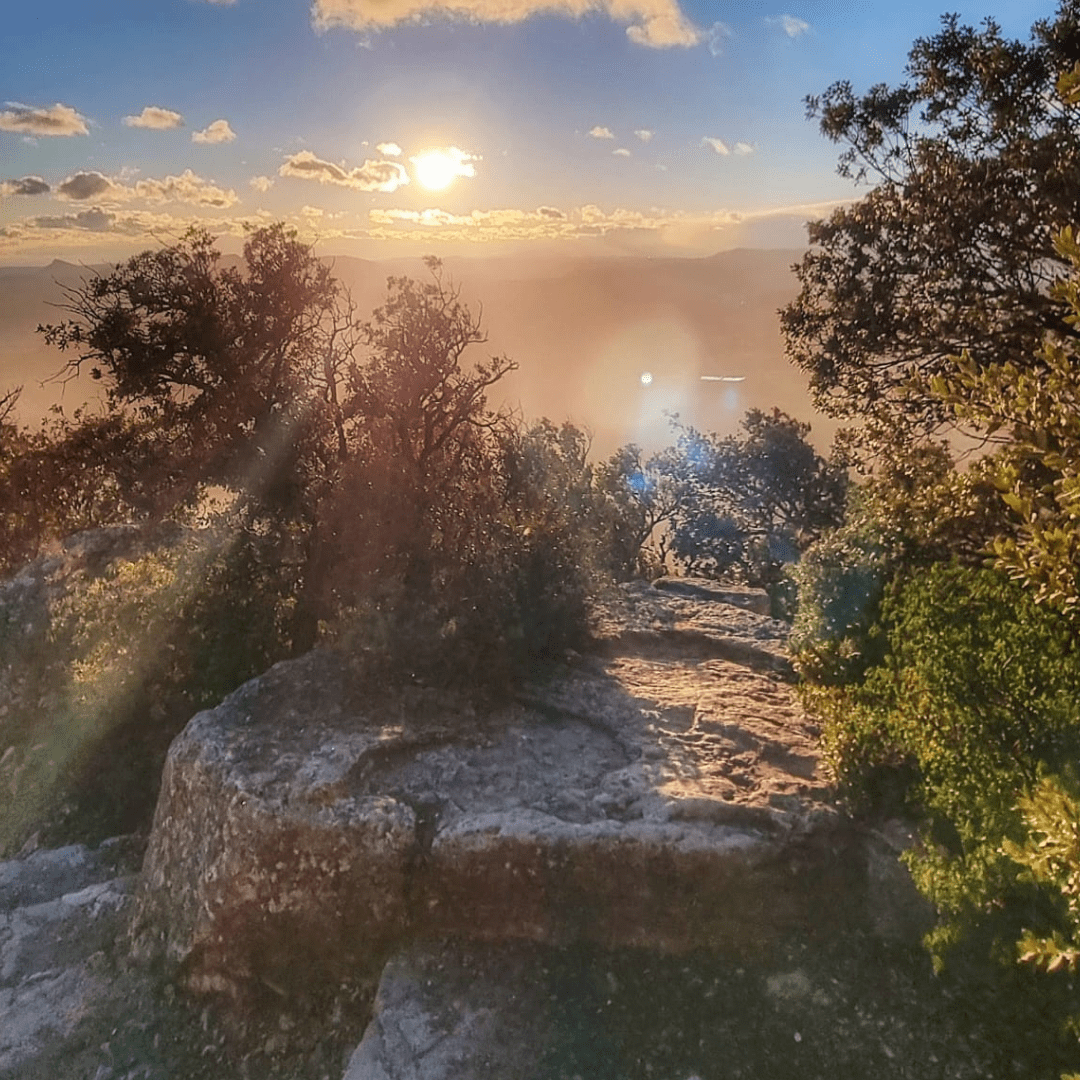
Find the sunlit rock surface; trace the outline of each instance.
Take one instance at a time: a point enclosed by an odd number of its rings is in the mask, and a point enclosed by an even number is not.
[[[757,947],[783,932],[870,924],[866,846],[829,804],[815,746],[816,730],[800,710],[785,672],[784,626],[752,611],[700,595],[633,585],[611,599],[598,621],[599,654],[574,658],[550,681],[522,687],[511,705],[485,714],[418,687],[390,706],[375,707],[332,655],[318,652],[278,666],[191,721],[170,750],[140,889],[134,932],[137,955],[164,959],[191,989],[235,994],[254,983],[284,996],[341,972],[380,964],[391,949],[416,934],[669,950],[722,946]]]

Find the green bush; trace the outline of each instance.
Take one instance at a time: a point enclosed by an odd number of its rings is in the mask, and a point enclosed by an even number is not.
[[[1034,788],[1044,770],[1057,771],[1080,752],[1080,651],[1075,637],[1062,617],[1037,605],[1031,595],[997,572],[941,563],[917,570],[882,601],[879,629],[883,657],[857,685],[807,688],[807,702],[822,718],[825,755],[842,789],[853,802],[895,812],[898,802],[922,822],[922,846],[909,857],[916,883],[943,916],[932,942],[941,948],[958,939],[965,928],[982,928],[1000,941],[1015,941],[1020,897],[1029,906],[1035,901],[1001,846],[1024,835],[1018,798]]]
[[[876,631],[883,597],[912,569],[954,559],[967,566],[980,566],[992,538],[1009,533],[1008,509],[1000,500],[993,480],[995,460],[983,459],[964,472],[957,471],[946,446],[931,443],[923,446],[895,448],[891,456],[879,460],[873,474],[851,489],[845,522],[812,544],[792,570],[797,592],[797,610],[791,642],[800,674],[811,683],[835,686],[860,681],[869,667],[881,660],[883,645]]]

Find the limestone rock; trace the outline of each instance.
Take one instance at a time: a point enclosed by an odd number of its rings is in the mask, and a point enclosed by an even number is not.
[[[92,850],[79,845],[34,854],[27,858],[0,863],[0,1077],[23,1067],[71,1036],[82,1020],[111,996],[110,959],[118,941],[124,942],[135,882],[131,842],[113,841]]]
[[[555,949],[514,943],[418,942],[390,960],[383,973],[369,1026],[350,1061],[344,1080],[548,1080],[644,1078],[797,1077],[801,1080],[926,1080],[930,1077],[975,1080],[998,1075],[987,1059],[985,1034],[961,1031],[924,955],[891,953],[880,945],[853,950],[843,941],[813,943],[780,939],[751,967],[724,950],[669,958],[636,950]]]
[[[785,929],[866,921],[864,855],[828,801],[816,750],[816,731],[801,711],[781,670],[784,627],[742,608],[639,586],[624,590],[609,615],[605,654],[578,658],[547,683],[522,687],[516,702],[484,715],[419,687],[390,707],[375,705],[349,683],[343,661],[321,651],[277,666],[190,722],[169,753],[139,894],[134,930],[137,955],[163,958],[193,989],[237,994],[246,982],[285,995],[343,971],[378,965],[394,945],[415,934],[678,950],[728,943],[759,944]],[[735,643],[756,667],[726,658]]]

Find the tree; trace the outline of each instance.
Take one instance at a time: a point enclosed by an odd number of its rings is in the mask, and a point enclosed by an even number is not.
[[[841,523],[847,488],[844,470],[820,457],[806,439],[811,428],[776,409],[770,414],[750,409],[743,422],[743,436],[721,437],[682,427],[675,453],[661,463],[681,494],[671,518],[671,552],[690,569],[720,576],[734,573],[759,586],[776,585],[783,565],[794,561],[825,530]]]
[[[689,495],[689,485],[679,466],[679,453],[676,447],[669,447],[644,460],[640,447],[628,443],[598,467],[596,483],[610,504],[607,531],[617,577],[628,578],[637,573],[649,575],[663,572],[671,544],[671,527],[682,503]]]
[[[987,434],[1003,432],[1008,442],[996,459],[998,485],[1015,518],[1016,528],[992,544],[1000,568],[1033,589],[1037,600],[1057,608],[1080,626],[1080,341],[1074,334],[1048,334],[1037,354],[1037,368],[1021,357],[979,367],[966,352],[950,375],[936,377],[932,386],[941,401],[959,416]],[[1072,269],[1051,291],[1052,299],[1061,306],[1063,323],[1074,332],[1080,325],[1080,244],[1071,229],[1064,229],[1055,241],[1055,251]]]
[[[930,433],[952,418],[943,401],[926,392],[926,379],[952,370],[950,357],[967,350],[979,367],[1019,356],[1033,357],[1046,331],[1076,337],[1048,292],[1064,265],[1052,242],[1054,232],[1080,218],[1080,100],[1068,79],[1080,56],[1080,1],[1061,0],[1055,20],[1035,23],[1029,43],[1006,40],[991,19],[977,31],[946,15],[939,34],[913,43],[905,82],[895,87],[876,85],[860,98],[846,81],[807,99],[807,110],[828,139],[848,146],[840,161],[840,175],[877,185],[860,200],[809,226],[811,249],[796,268],[801,285],[799,296],[780,315],[788,354],[808,375],[816,404],[831,415],[864,420],[881,436]]]
[[[358,337],[352,304],[324,264],[279,223],[253,232],[244,244],[244,267],[222,267],[212,236],[195,228],[176,244],[137,255],[109,273],[94,276],[68,292],[65,307],[71,318],[39,328],[49,342],[74,354],[67,364],[69,378],[89,367],[93,378],[105,381],[110,412],[138,418],[143,437],[156,442],[146,510],[157,517],[196,499],[206,484],[224,485],[241,494],[249,512],[311,516],[311,498],[346,452],[346,412],[340,397]]]

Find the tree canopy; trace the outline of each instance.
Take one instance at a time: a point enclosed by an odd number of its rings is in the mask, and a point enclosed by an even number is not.
[[[976,30],[949,14],[936,35],[916,41],[910,51],[906,80],[898,86],[876,85],[860,97],[848,82],[837,82],[820,95],[807,98],[807,112],[828,139],[846,146],[838,171],[856,182],[875,185],[864,197],[809,225],[810,250],[795,269],[802,287],[798,296],[780,315],[789,357],[808,374],[816,405],[834,416],[862,419],[882,431],[921,433],[936,430],[953,416],[940,399],[926,392],[926,379],[951,371],[951,357],[966,350],[978,366],[1036,354],[1045,331],[1076,336],[1048,292],[1065,267],[1052,242],[1056,231],[1080,219],[1080,103],[1067,80],[1080,56],[1080,1],[1061,0],[1055,19],[1036,22],[1028,42],[1007,40],[992,19]]]

